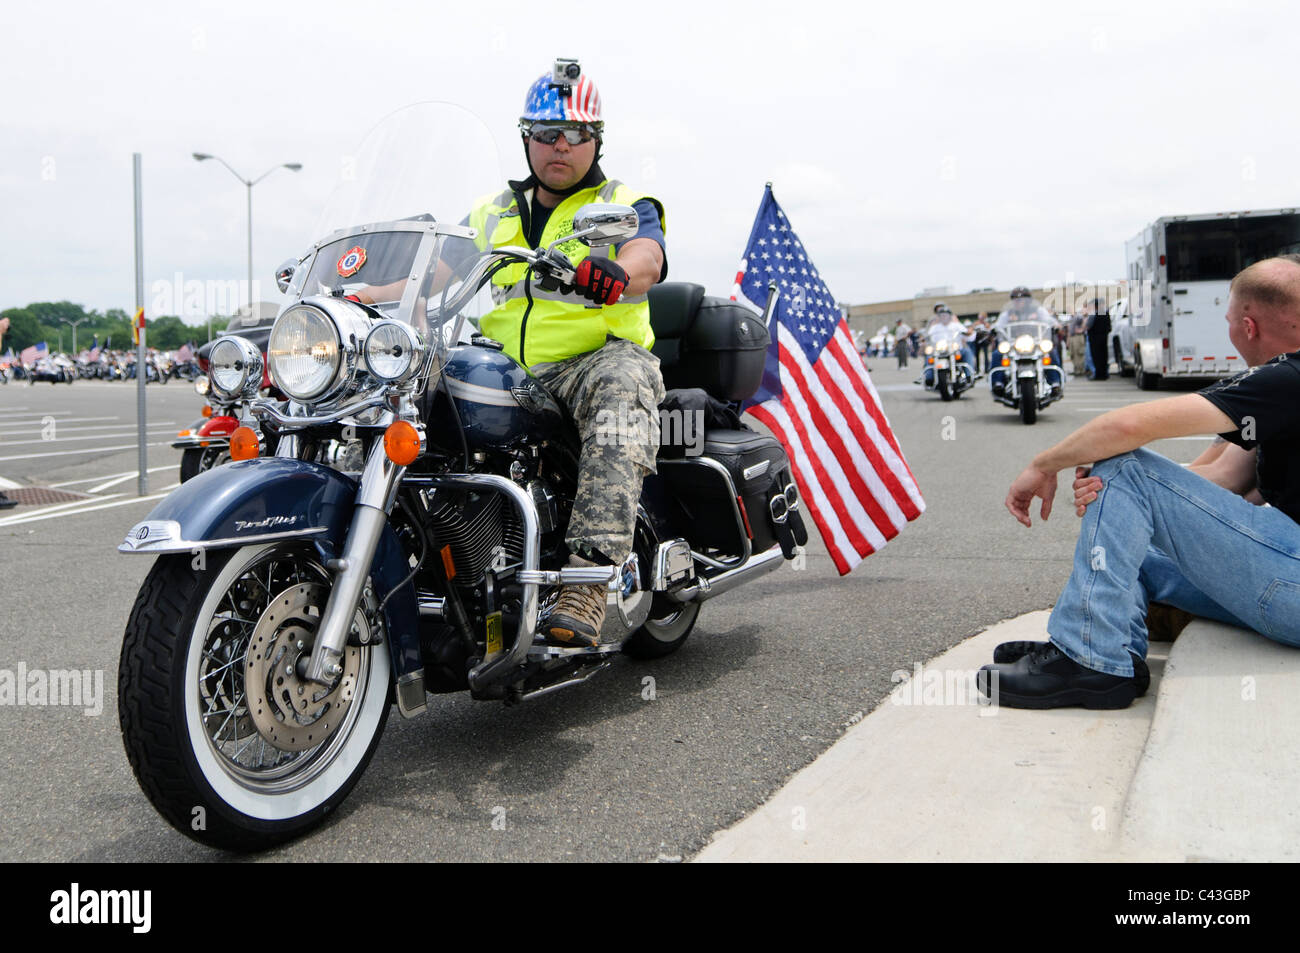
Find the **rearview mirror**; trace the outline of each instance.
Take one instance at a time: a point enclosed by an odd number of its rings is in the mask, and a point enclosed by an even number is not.
[[[638,214],[630,206],[596,203],[583,206],[575,215],[573,223],[574,233],[565,239],[579,238],[588,245],[606,245],[618,243],[632,238],[638,230]]]
[[[292,258],[282,263],[277,269],[275,273],[275,279],[276,285],[281,293],[286,293],[288,290],[298,263],[296,259]]]

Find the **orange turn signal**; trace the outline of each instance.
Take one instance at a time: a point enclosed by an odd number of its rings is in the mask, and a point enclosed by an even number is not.
[[[399,465],[408,466],[418,458],[420,450],[420,439],[416,428],[408,421],[396,421],[385,430],[384,439],[385,451],[390,460]]]
[[[240,426],[231,433],[229,447],[232,459],[238,461],[256,458],[259,454],[259,442],[256,434],[250,427]]]
[[[1001,361],[1001,366],[1006,367],[1010,366],[1010,360],[1004,357]]]
[[[1045,354],[1043,360],[1045,365],[1051,365],[1052,362],[1050,354]]]
[[[205,404],[202,409],[201,414],[204,418],[210,418],[213,414],[213,409],[210,405]]]

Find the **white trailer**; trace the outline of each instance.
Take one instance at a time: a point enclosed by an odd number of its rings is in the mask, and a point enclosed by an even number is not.
[[[1293,208],[1162,217],[1126,243],[1127,309],[1133,327],[1132,354],[1138,387],[1155,390],[1163,380],[1179,378],[1216,379],[1244,370],[1246,365],[1228,339],[1225,317],[1230,280],[1239,270],[1261,259],[1300,251],[1300,214]]]

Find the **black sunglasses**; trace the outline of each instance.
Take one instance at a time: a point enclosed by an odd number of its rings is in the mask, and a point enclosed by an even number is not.
[[[574,146],[590,141],[595,137],[588,126],[574,127],[566,127],[551,125],[545,125],[538,123],[525,130],[531,139],[545,145],[553,145],[562,134],[568,144]]]

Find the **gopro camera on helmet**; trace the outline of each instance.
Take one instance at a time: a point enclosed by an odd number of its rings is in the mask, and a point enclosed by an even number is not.
[[[572,95],[572,85],[581,77],[581,67],[576,59],[557,58],[554,63],[552,76],[551,87],[559,90],[561,96],[568,97]]]

